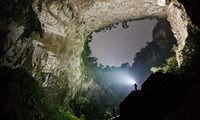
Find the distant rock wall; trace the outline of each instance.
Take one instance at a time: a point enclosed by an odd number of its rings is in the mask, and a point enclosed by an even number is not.
[[[117,23],[122,21],[143,19],[149,17],[153,18],[156,17],[166,17],[169,21],[178,43],[177,60],[179,61],[181,50],[183,49],[187,35],[187,28],[188,20],[183,7],[178,3],[175,0],[170,3],[164,0],[72,0],[33,0],[33,2],[26,0],[16,1],[18,0],[7,0],[0,3],[1,10],[0,15],[0,32],[1,36],[0,51],[0,66],[7,66],[11,68],[22,67],[26,69],[46,90],[47,95],[53,100],[57,100],[59,94],[63,93],[63,89],[67,89],[66,96],[62,101],[67,104],[69,100],[75,96],[78,91],[83,90],[87,91],[87,89],[93,85],[92,81],[88,82],[84,80],[84,76],[82,72],[84,66],[81,58],[81,54],[83,50],[84,41],[89,34],[94,31],[110,24]]]

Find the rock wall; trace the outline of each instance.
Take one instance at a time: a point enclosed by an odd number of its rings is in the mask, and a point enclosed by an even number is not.
[[[177,1],[153,0],[33,0],[32,2],[25,0],[19,1],[13,0],[2,1],[0,5],[1,9],[0,16],[0,33],[2,37],[0,47],[1,52],[0,55],[0,66],[7,66],[11,68],[22,67],[26,69],[47,91],[46,93],[53,101],[58,99],[59,94],[63,94],[67,95],[60,102],[68,103],[69,100],[75,96],[78,91],[87,91],[88,87],[93,85],[92,81],[89,82],[84,80],[84,76],[82,72],[84,66],[81,58],[81,54],[83,50],[84,41],[89,34],[94,31],[110,24],[117,23],[122,21],[143,19],[148,17],[153,18],[160,17],[164,17],[168,19],[171,25],[178,44],[177,59],[180,63],[181,50],[183,49],[187,35],[187,29],[188,19],[184,11],[184,9]]]
[[[1,69],[0,67],[0,90],[1,88],[0,97],[1,95],[0,104],[0,119],[3,120],[40,120],[40,119],[45,117],[43,110],[39,101],[42,97],[41,96],[41,90],[39,89],[37,84],[33,77],[29,75],[26,71],[20,68],[19,68],[12,70],[11,69],[6,67],[2,67]]]

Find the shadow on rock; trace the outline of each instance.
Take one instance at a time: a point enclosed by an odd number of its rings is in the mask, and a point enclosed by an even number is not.
[[[21,69],[17,68],[19,69],[12,70],[6,67],[2,67],[4,68],[0,68],[0,119],[3,120],[39,120],[40,118],[39,110],[38,109],[38,105],[35,98],[38,97],[36,93],[36,87],[37,85],[33,77],[30,76],[25,70]]]

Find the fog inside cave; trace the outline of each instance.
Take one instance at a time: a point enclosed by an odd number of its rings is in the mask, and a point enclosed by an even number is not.
[[[97,58],[97,64],[102,67],[103,64],[103,69],[107,69],[106,72],[110,72],[115,71],[119,69],[123,69],[126,73],[119,73],[122,71],[118,71],[114,74],[110,74],[110,76],[118,85],[123,86],[124,83],[131,83],[127,81],[130,78],[134,79],[132,83],[137,83],[140,90],[142,84],[148,77],[152,73],[151,68],[165,64],[166,60],[170,57],[174,55],[172,48],[176,43],[176,40],[171,30],[169,22],[165,19],[142,19],[144,20],[133,21],[127,22],[128,28],[122,26],[125,24],[121,23],[111,29],[104,29],[99,32],[94,32],[92,35],[92,40],[88,43],[92,53],[92,57]],[[116,73],[121,76],[117,77]],[[121,80],[115,80],[119,78]],[[104,79],[109,79],[108,77]]]

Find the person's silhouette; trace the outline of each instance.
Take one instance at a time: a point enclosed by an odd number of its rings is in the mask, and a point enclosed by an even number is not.
[[[134,86],[136,91],[137,91],[137,84],[135,82]]]

